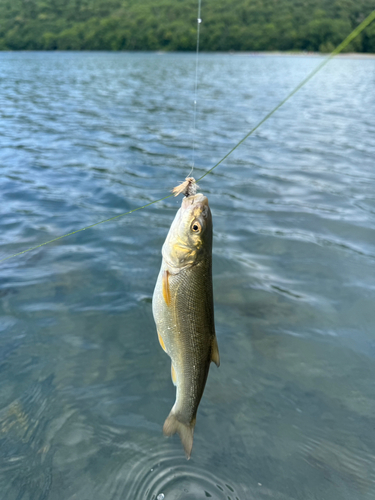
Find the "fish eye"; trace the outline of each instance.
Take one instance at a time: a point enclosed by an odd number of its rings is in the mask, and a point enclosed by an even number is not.
[[[191,226],[191,230],[196,233],[200,233],[201,231],[201,224],[197,221],[196,220],[194,221],[193,222]]]

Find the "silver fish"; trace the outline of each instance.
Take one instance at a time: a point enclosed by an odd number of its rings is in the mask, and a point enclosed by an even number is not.
[[[163,433],[168,436],[177,432],[181,439],[187,458],[190,458],[193,442],[193,437],[197,411],[205,386],[211,361],[219,366],[220,362],[217,342],[215,333],[212,282],[212,218],[207,198],[201,193],[184,198],[172,224],[162,249],[162,264],[153,295],[153,313],[161,346],[170,357],[172,362],[172,380],[176,387],[176,401],[163,426]]]

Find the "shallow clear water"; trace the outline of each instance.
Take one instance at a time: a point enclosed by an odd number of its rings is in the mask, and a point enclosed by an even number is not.
[[[151,297],[161,261],[160,248],[181,200],[172,199],[0,263],[0,498],[6,500],[69,500],[166,499],[261,500],[266,499],[373,500],[375,477],[375,273],[375,117],[375,60],[342,58],[333,61],[201,184],[201,191],[208,195],[214,219],[214,282],[216,325],[221,357],[221,368],[212,367],[198,415],[192,459],[186,462],[178,437],[164,439],[161,427],[174,401],[169,359],[159,346],[151,312]],[[192,110],[195,55],[182,54],[34,53],[0,53],[0,258],[160,198],[188,174],[192,158]],[[211,167],[319,62],[319,58],[234,55],[201,55],[196,143],[196,178]]]

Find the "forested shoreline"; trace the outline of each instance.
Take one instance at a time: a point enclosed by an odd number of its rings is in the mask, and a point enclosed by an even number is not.
[[[196,44],[197,0],[60,0],[0,0],[0,50],[141,50],[194,51]],[[349,34],[374,8],[373,0],[203,0],[200,49],[204,51],[312,51],[329,52]],[[375,53],[375,22],[347,47],[347,51],[354,52]]]

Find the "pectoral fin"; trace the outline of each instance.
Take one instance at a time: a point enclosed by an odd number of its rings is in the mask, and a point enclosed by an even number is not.
[[[171,366],[171,373],[172,381],[175,386],[177,386],[177,379],[175,370],[173,364]]]
[[[170,295],[169,278],[169,274],[168,270],[164,270],[166,271],[163,271],[162,280],[162,293],[165,301],[168,307],[170,304],[171,299]]]
[[[217,339],[215,335],[212,342],[211,355],[211,361],[213,361],[219,368],[220,364],[220,359],[217,341]]]
[[[160,334],[159,333],[158,331],[158,336],[159,342],[164,351],[166,352],[166,350],[164,342]]]

